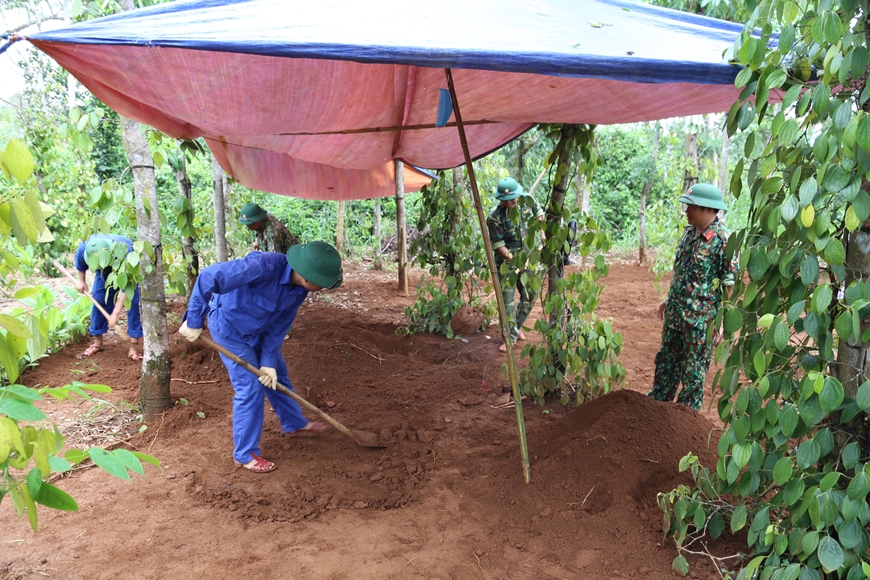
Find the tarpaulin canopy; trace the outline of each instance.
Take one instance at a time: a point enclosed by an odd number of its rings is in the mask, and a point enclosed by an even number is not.
[[[489,153],[539,122],[615,124],[728,110],[738,96],[733,81],[739,69],[722,59],[743,26],[652,6],[616,0],[317,0],[197,0],[176,2],[128,12],[29,37],[30,41],[57,61],[106,104],[122,114],[178,138],[204,137],[224,170],[247,187],[276,193],[316,199],[355,199],[393,194],[393,159],[426,168],[450,168],[464,162],[456,126],[435,127],[439,88],[446,88],[444,68],[451,68],[472,157]],[[418,189],[428,178],[407,176],[406,190]]]

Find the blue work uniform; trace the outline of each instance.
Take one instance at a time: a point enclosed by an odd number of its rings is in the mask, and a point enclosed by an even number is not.
[[[111,287],[106,289],[106,280],[102,270],[95,270],[94,275],[94,280],[91,292],[94,299],[109,313],[113,312],[115,305],[118,289]],[[139,298],[139,288],[137,284],[127,316],[127,334],[132,338],[138,339],[143,337],[143,330],[140,317]],[[105,334],[109,329],[107,319],[97,307],[93,305],[90,320],[89,333],[93,336],[99,336]],[[87,242],[82,242],[78,247],[75,254],[74,263],[77,272],[86,272],[89,268],[84,256]],[[116,243],[124,243],[128,248],[128,253],[133,251],[133,241],[123,236],[115,235],[95,234],[88,239],[107,238]]]
[[[252,252],[242,259],[212,265],[202,270],[192,291],[185,317],[189,328],[202,328],[207,314],[210,332],[214,341],[255,367],[270,367],[276,369],[279,383],[292,390],[286,364],[280,351],[284,338],[308,292],[304,287],[295,285],[291,281],[292,269],[285,255],[278,253]],[[264,395],[268,398],[278,417],[284,433],[303,429],[308,423],[296,401],[283,393],[267,388],[259,382],[258,377],[222,354],[221,358],[228,371],[235,393],[233,400],[233,424],[234,460],[243,464],[252,460],[251,453],[260,455],[260,441],[264,419]]]

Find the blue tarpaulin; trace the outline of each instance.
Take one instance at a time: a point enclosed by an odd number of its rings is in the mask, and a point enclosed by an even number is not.
[[[405,0],[300,2],[296,0],[196,0],[176,2],[128,12],[36,35],[28,39],[58,61],[99,98],[124,115],[178,137],[205,137],[223,168],[243,184],[266,191],[322,199],[342,199],[390,195],[392,159],[427,168],[453,167],[463,160],[455,126],[435,127],[439,88],[446,88],[444,68],[451,67],[473,157],[493,150],[539,122],[614,124],[726,110],[738,97],[733,81],[739,69],[723,58],[743,26],[648,5],[612,0]]]

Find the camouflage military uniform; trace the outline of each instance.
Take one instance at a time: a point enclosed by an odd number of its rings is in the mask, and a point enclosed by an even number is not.
[[[520,213],[520,223],[514,223],[509,216],[510,210],[500,204],[491,212],[486,221],[493,250],[504,246],[513,254],[523,248],[523,241],[528,231],[528,222],[544,215],[543,208],[530,196],[521,194],[515,207]],[[511,337],[513,341],[517,340],[519,330],[529,316],[537,294],[530,288],[523,284],[519,275],[516,287],[502,287],[502,294],[509,323]],[[496,251],[495,256],[496,267],[500,271],[502,265],[506,260]],[[519,291],[519,304],[515,307],[516,291]],[[526,273],[531,277],[531,271],[527,269]]]
[[[255,232],[256,238],[259,245],[259,251],[264,252],[277,252],[286,254],[291,246],[299,244],[298,239],[273,215],[270,212],[263,221],[260,227]]]
[[[665,308],[661,348],[655,359],[656,366],[653,387],[648,395],[659,401],[672,401],[681,382],[683,387],[676,402],[701,410],[705,377],[710,364],[713,350],[712,342],[707,338],[708,327],[722,305],[722,285],[733,284],[734,269],[724,253],[728,234],[717,219],[699,236],[695,226],[687,226],[676,250],[674,273]],[[722,282],[714,285],[716,278]]]

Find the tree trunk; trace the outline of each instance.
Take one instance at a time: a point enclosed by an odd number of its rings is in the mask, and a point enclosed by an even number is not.
[[[523,135],[519,137],[518,141],[517,156],[517,173],[515,177],[518,182],[522,182],[525,165],[524,162],[524,158],[529,149]]]
[[[195,214],[193,204],[192,191],[192,187],[186,167],[186,155],[184,150],[179,147],[180,163],[179,169],[175,173],[181,197],[187,201],[186,218],[190,228],[192,228]],[[188,294],[192,289],[198,274],[199,264],[199,257],[194,245],[194,239],[185,235],[182,239],[182,253],[186,269],[186,287]]]
[[[721,130],[722,142],[722,148],[719,156],[718,175],[718,186],[721,191],[725,192],[729,188],[728,169],[730,139],[727,130],[724,126]]]
[[[345,225],[346,201],[342,200],[337,202],[337,212],[335,236],[335,245],[340,255],[345,253]]]
[[[841,336],[837,353],[836,374],[844,389],[845,397],[855,399],[859,388],[865,381],[870,380],[870,343],[862,342],[861,336],[846,341]],[[857,280],[870,280],[870,218],[854,232],[848,235],[846,242],[846,259],[845,263],[846,277],[844,282],[846,287]],[[835,431],[836,450],[840,450],[853,439],[857,441],[861,449],[865,449],[870,441],[870,426],[866,419],[866,413],[860,413],[846,425],[850,435],[840,430]],[[866,319],[861,320],[860,328],[862,336],[870,325],[870,320]],[[862,188],[870,193],[870,182],[863,180]]]
[[[699,175],[698,133],[687,133],[685,137],[685,147],[686,163],[683,184],[683,192],[688,193],[692,186],[698,183]]]
[[[382,250],[381,215],[381,205],[380,200],[378,197],[374,202],[373,229],[374,244],[373,267],[374,270],[382,270]]]
[[[656,169],[657,157],[661,132],[661,125],[656,122],[651,159],[651,174],[641,193],[640,202],[638,231],[639,239],[639,264],[644,264],[646,259],[645,253],[646,247],[646,204],[648,196],[654,184]]]
[[[216,261],[225,263],[228,259],[228,251],[226,237],[226,219],[225,174],[215,158],[212,154],[213,193],[214,209],[214,219],[215,217],[214,229],[216,253]]]
[[[133,177],[139,241],[150,243],[154,251],[153,261],[144,251],[141,257],[140,268],[143,278],[139,288],[140,296],[140,312],[144,334],[144,354],[140,390],[143,421],[150,423],[171,406],[170,379],[170,361],[168,357],[168,331],[166,317],[162,249],[153,157],[145,136],[141,133],[137,122],[124,118],[123,140]],[[122,10],[133,10],[133,0],[120,0]]]
[[[591,194],[586,176],[576,172],[574,178],[574,183],[576,190],[576,201],[579,207],[581,215],[588,216],[590,212]],[[580,257],[580,270],[584,269],[586,257],[581,254]]]
[[[462,197],[464,193],[464,178],[462,166],[452,169],[452,192],[451,192],[454,210],[451,217],[449,229],[445,232],[445,242],[449,242],[452,237],[455,240],[462,218]],[[455,244],[448,244],[453,250],[444,255],[445,263],[445,273],[449,275],[455,275],[457,270],[457,264],[459,257],[456,251]]]
[[[553,232],[562,227],[560,213],[563,206],[570,181],[570,171],[567,171],[553,187],[550,203],[547,208],[547,231]],[[556,148],[559,152],[559,159],[554,163],[556,167],[569,164],[574,152],[566,144],[572,142],[578,130],[578,125],[566,124],[561,128],[560,141]],[[547,292],[548,298],[556,292],[558,280],[562,278],[564,269],[561,251],[554,253],[551,258],[547,273],[548,285]],[[549,317],[551,325],[561,317],[562,312],[552,312]]]
[[[397,238],[398,262],[398,290],[406,296],[409,296],[408,267],[407,236],[406,215],[404,201],[404,163],[396,159],[395,164],[395,191],[397,222],[396,234]]]

